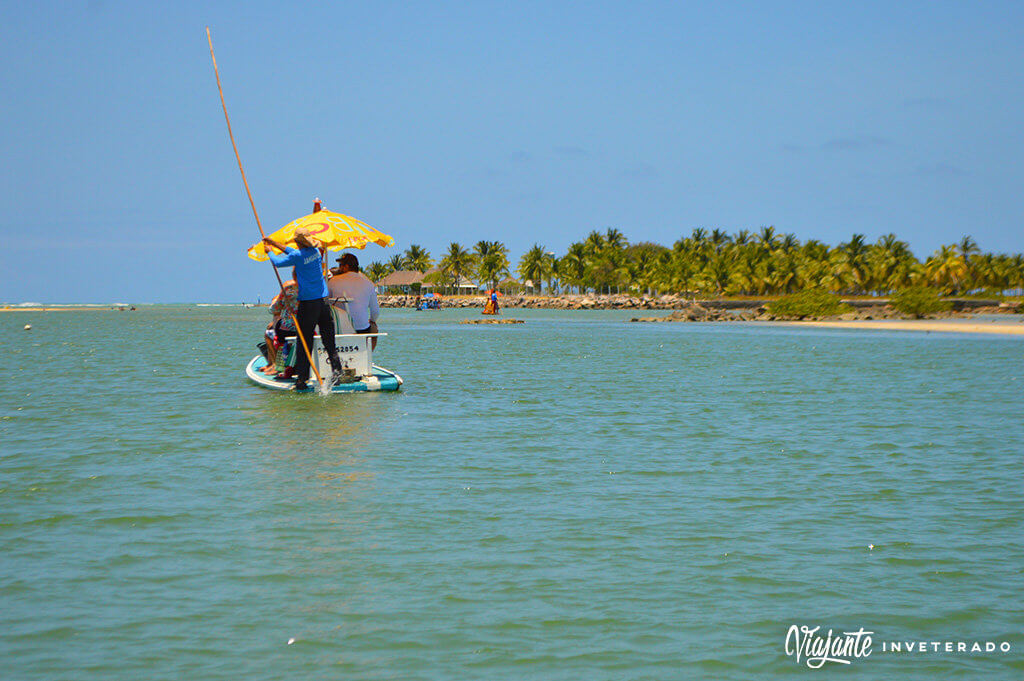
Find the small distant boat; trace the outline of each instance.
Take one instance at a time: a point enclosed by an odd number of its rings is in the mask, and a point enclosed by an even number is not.
[[[342,380],[331,386],[331,394],[359,392],[398,391],[404,380],[396,373],[372,363],[372,338],[377,337],[387,337],[387,333],[365,334],[356,334],[347,311],[347,299],[332,299],[335,328],[342,332],[335,335],[335,342],[344,372]],[[262,354],[250,359],[245,370],[247,377],[261,387],[274,390],[291,391],[295,390],[295,378],[278,378],[273,374],[266,374],[261,371],[269,363]],[[320,376],[327,382],[332,376],[332,370],[319,335],[315,335],[310,350]],[[303,351],[297,338],[293,338],[289,344],[286,366],[294,366],[297,353]],[[308,386],[317,388],[315,375],[311,372]]]

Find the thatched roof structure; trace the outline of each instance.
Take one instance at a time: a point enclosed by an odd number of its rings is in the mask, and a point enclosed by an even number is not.
[[[401,270],[390,273],[377,282],[377,286],[387,287],[392,286],[410,286],[418,283],[422,283],[425,273],[413,270]]]

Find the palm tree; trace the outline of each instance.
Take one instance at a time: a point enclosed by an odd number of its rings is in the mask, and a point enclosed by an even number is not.
[[[560,272],[559,271],[559,261],[555,256],[554,252],[548,251],[545,254],[545,259],[547,263],[546,270],[547,284],[549,293],[557,292],[560,286],[559,281]]]
[[[974,288],[973,283],[975,276],[974,267],[975,263],[972,257],[981,252],[977,244],[971,236],[965,235],[957,245],[959,254],[963,260],[965,269],[964,276],[965,280],[964,289],[967,290]]]
[[[980,253],[980,250],[977,244],[971,236],[965,235],[960,241],[957,246],[961,257],[963,257],[965,261],[969,261],[971,256]]]
[[[587,267],[587,248],[584,243],[578,242],[570,245],[565,256],[559,259],[557,267],[564,281],[570,286],[576,287],[578,293],[582,293],[585,286]]]
[[[877,242],[868,249],[867,259],[869,288],[879,293],[891,292],[910,285],[910,276],[914,260],[907,243],[899,240],[895,234],[890,233],[879,238]]]
[[[588,256],[599,252],[606,246],[605,237],[599,232],[593,229],[583,243],[587,247]]]
[[[544,246],[535,243],[522,257],[519,262],[518,271],[519,276],[524,280],[529,280],[534,288],[539,292],[542,288],[542,284],[549,271],[550,261],[546,254]]]
[[[428,252],[423,248],[416,244],[412,244],[403,255],[405,266],[409,269],[421,272],[425,272],[430,269],[433,264]]]
[[[980,288],[995,291],[1001,291],[1007,289],[1009,279],[1007,275],[1008,271],[1003,265],[1003,257],[987,253],[978,255],[969,262],[969,283],[964,287],[969,290]]]
[[[622,233],[622,232],[616,229],[610,227],[606,229],[605,238],[605,244],[606,246],[614,249],[621,250],[628,246],[628,242]]]
[[[626,257],[624,251],[610,247],[605,249],[589,261],[588,272],[589,277],[597,290],[610,293],[613,286],[618,291],[623,284],[628,282],[629,275]]]
[[[1024,254],[1017,254],[1011,257],[1007,256],[1007,272],[1008,285],[1017,289],[1019,293],[1024,293]]]
[[[386,263],[386,267],[392,272],[403,270],[406,268],[405,260],[401,254],[394,254]]]
[[[868,248],[865,241],[864,235],[854,233],[849,242],[841,243],[838,249],[842,256],[842,265],[847,275],[847,280],[852,293],[865,292],[868,276],[868,267],[867,258]]]
[[[477,264],[478,281],[489,283],[492,289],[496,289],[500,278],[510,274],[509,270],[508,249],[504,244],[498,241],[492,241],[481,240],[475,245]]]
[[[627,265],[629,273],[628,278],[630,287],[638,289],[642,293],[649,293],[660,285],[661,265],[660,258],[666,254],[670,256],[671,251],[662,245],[650,242],[641,242],[630,246],[627,250]]]
[[[711,233],[709,239],[716,251],[720,251],[722,247],[730,242],[730,238],[727,232],[721,229],[715,228]]]
[[[941,246],[925,263],[925,272],[931,284],[941,289],[943,293],[947,295],[955,293],[961,289],[967,273],[967,264],[955,245]]]
[[[368,265],[364,271],[366,275],[372,282],[376,283],[378,282],[390,273],[388,265],[375,260]]]
[[[758,236],[758,241],[762,248],[769,251],[774,250],[777,240],[776,231],[774,226],[761,226]]]
[[[704,272],[704,281],[714,290],[717,295],[721,295],[731,283],[732,269],[727,259],[720,254],[716,254],[709,262]]]
[[[456,242],[451,242],[445,254],[439,264],[439,268],[450,283],[457,285],[470,274],[475,263],[475,256],[469,251]]]

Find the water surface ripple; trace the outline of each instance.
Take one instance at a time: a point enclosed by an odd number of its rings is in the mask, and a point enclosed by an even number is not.
[[[841,672],[849,678],[1017,679],[1024,675],[1024,540],[1021,459],[1024,448],[1024,342],[1015,338],[711,324],[627,324],[628,312],[510,311],[527,324],[502,328],[458,325],[478,311],[386,311],[379,362],[405,377],[403,392],[325,398],[277,394],[248,385],[241,368],[253,352],[266,310],[156,306],[129,312],[8,313],[0,317],[9,363],[0,391],[0,644],[4,678],[31,679],[569,679],[792,678]],[[814,673],[783,654],[785,631],[794,623],[876,631],[872,657]],[[1011,654],[883,654],[881,640],[1009,640]]]

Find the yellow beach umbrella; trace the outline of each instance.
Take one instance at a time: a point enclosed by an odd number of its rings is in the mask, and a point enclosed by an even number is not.
[[[269,237],[282,244],[294,246],[294,231],[301,226],[309,229],[311,236],[317,239],[329,250],[337,250],[351,248],[362,249],[370,243],[375,243],[383,247],[391,246],[395,242],[392,237],[352,217],[326,210],[322,210],[297,219],[272,233]],[[248,257],[258,261],[264,261],[268,259],[264,243],[260,242],[248,248]]]

